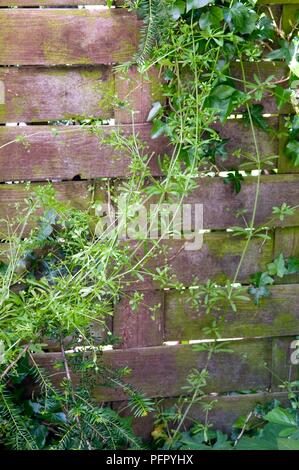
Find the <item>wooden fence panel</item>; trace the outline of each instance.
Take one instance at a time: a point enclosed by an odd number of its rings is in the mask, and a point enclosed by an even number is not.
[[[153,102],[163,100],[159,76],[155,69],[145,78],[132,67],[125,76],[123,72],[115,72],[112,65],[130,60],[138,45],[140,22],[135,14],[121,9],[77,9],[78,4],[105,5],[105,0],[0,0],[0,85],[3,90],[0,106],[0,124],[22,122],[31,124],[24,127],[0,126],[0,182],[53,180],[59,198],[85,211],[93,199],[106,200],[107,193],[102,182],[94,184],[91,180],[98,178],[129,178],[131,156],[111,148],[100,139],[117,130],[130,136],[134,133],[147,143],[151,174],[156,178],[162,175],[158,157],[173,152],[166,138],[150,139],[151,125],[146,121]],[[117,349],[103,352],[103,364],[112,368],[127,367],[133,370],[127,380],[151,397],[166,397],[165,406],[173,404],[173,397],[181,396],[189,371],[208,367],[210,374],[207,393],[224,393],[245,390],[259,391],[253,395],[217,397],[218,403],[212,413],[212,420],[220,429],[227,430],[237,416],[248,413],[255,404],[278,397],[285,400],[285,394],[277,393],[282,380],[297,379],[299,367],[292,363],[292,342],[299,331],[298,311],[299,281],[298,274],[282,280],[271,288],[271,297],[261,300],[259,307],[250,302],[239,302],[237,314],[226,306],[207,315],[201,307],[192,308],[188,288],[182,294],[163,288],[146,276],[143,281],[127,278],[127,287],[119,302],[114,306],[113,335],[121,337]],[[147,265],[152,271],[168,262],[178,281],[186,287],[191,286],[195,275],[199,284],[212,279],[220,285],[235,274],[246,242],[225,230],[250,220],[257,187],[257,177],[247,177],[238,196],[219,176],[200,178],[197,187],[183,202],[190,204],[203,204],[204,228],[213,231],[204,235],[202,248],[196,251],[185,250],[183,240],[163,240],[162,245],[169,248],[166,256],[160,254]],[[281,253],[285,256],[299,256],[299,211],[282,221],[272,219],[272,208],[284,204],[297,206],[299,198],[299,180],[298,169],[291,165],[285,154],[284,118],[294,110],[288,105],[278,109],[274,97],[266,96],[261,102],[267,121],[274,131],[267,134],[256,128],[259,151],[263,159],[272,156],[272,167],[266,159],[262,164],[266,174],[261,177],[260,192],[254,226],[262,224],[271,228],[271,239],[264,243],[257,239],[252,239],[236,281],[248,286],[251,273],[265,270],[268,263]],[[250,129],[244,127],[242,116],[234,116],[223,126],[218,124],[214,127],[222,138],[228,139],[228,160],[215,159],[215,172],[237,169],[256,169],[254,140]],[[28,197],[34,198],[36,183],[32,183],[29,192],[24,184],[0,184],[0,218],[18,218]],[[214,318],[218,319],[222,338],[232,338],[227,347],[232,351],[216,354],[208,361],[207,352],[190,345],[165,346],[162,342],[211,339],[206,329]],[[270,74],[287,87],[288,67],[281,63],[262,60],[257,63],[244,63],[246,81],[255,81],[255,74],[262,83]],[[288,33],[299,0],[260,0],[261,6],[272,4],[275,17],[279,18],[282,9],[282,26]],[[119,388],[108,388],[99,382],[95,394],[97,400],[114,403],[114,409],[121,409],[127,398]],[[40,364],[49,370],[58,385],[65,373],[54,365],[62,358],[58,352],[36,355]],[[90,127],[77,124],[88,118],[107,121],[114,118],[116,125],[103,125],[96,135]],[[244,88],[242,72],[239,63],[230,66],[239,90]],[[144,420],[136,423],[139,434],[148,434],[153,421],[151,416],[146,425]],[[138,309],[133,308],[132,297],[137,290],[143,297]],[[51,6],[68,8],[2,8],[6,6],[35,7],[40,3],[45,7]],[[196,405],[192,410],[192,417],[202,418],[202,411]],[[120,185],[111,180],[112,195],[117,196]],[[139,248],[135,255],[137,261],[144,256],[144,248]],[[2,222],[0,238],[7,236],[6,226]],[[56,121],[70,121],[76,125],[58,125]],[[1,257],[5,255],[6,244],[1,244]],[[278,168],[278,174],[268,174],[272,168]],[[74,382],[78,383],[80,376],[74,372]],[[76,176],[88,181],[71,181]],[[240,148],[242,157],[237,158],[236,153]],[[169,193],[165,202],[173,202]],[[133,250],[137,244],[130,241]]]

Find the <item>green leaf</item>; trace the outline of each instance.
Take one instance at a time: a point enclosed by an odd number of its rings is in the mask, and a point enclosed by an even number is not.
[[[202,8],[212,2],[211,0],[187,0],[187,6],[186,11],[188,12],[192,9],[197,9]]]
[[[199,20],[199,25],[202,30],[212,31],[211,30],[211,28],[215,29],[220,27],[223,19],[223,13],[222,9],[216,6],[214,6],[210,8],[206,12],[202,13]]]
[[[278,85],[275,87],[274,94],[276,101],[278,107],[281,108],[282,106],[290,101],[290,98],[292,93],[290,89],[283,88],[282,86]]]
[[[160,120],[155,120],[152,127],[151,135],[152,139],[155,139],[159,137],[165,133],[166,129],[166,124]]]
[[[184,13],[185,11],[186,3],[185,2],[181,0],[177,0],[171,7],[169,11],[171,16],[174,20],[178,20]]]
[[[266,298],[270,296],[270,292],[268,288],[266,286],[263,286],[259,287],[249,287],[248,292],[248,293],[254,297],[254,302],[257,306],[258,305],[261,298]]]
[[[35,439],[39,449],[42,449],[45,445],[47,436],[48,436],[48,427],[42,424],[38,424],[40,425],[35,426],[31,432],[32,435]]]
[[[229,184],[231,183],[233,185],[233,189],[236,193],[237,195],[241,190],[241,182],[244,181],[244,177],[243,176],[239,171],[235,171],[234,173],[228,173],[228,176],[224,178],[224,184]]]
[[[285,148],[285,152],[287,156],[292,162],[294,166],[298,166],[299,164],[299,141],[295,140],[290,140],[287,144]]]
[[[299,273],[299,258],[295,257],[289,257],[287,260],[287,273],[290,274],[295,274]]]
[[[258,16],[256,12],[243,4],[244,3],[237,2],[231,7],[226,9],[224,17],[230,26],[233,31],[238,32],[242,34],[250,34],[255,30],[258,18]]]
[[[296,419],[293,414],[292,414],[287,410],[280,407],[276,407],[268,413],[266,414],[265,419],[270,422],[276,424],[278,424],[297,427],[297,424]]]
[[[268,272],[271,276],[277,276],[281,278],[286,274],[288,273],[288,271],[286,267],[286,264],[284,259],[283,254],[280,254],[273,262],[268,264],[267,266]]]
[[[234,94],[236,90],[234,87],[227,85],[220,85],[218,86],[212,90],[211,95],[212,97],[216,97],[220,100],[224,100],[230,97]]]
[[[246,126],[250,126],[251,121],[252,120],[253,123],[256,127],[261,129],[266,132],[269,132],[270,128],[267,121],[262,114],[263,112],[263,105],[258,104],[254,104],[249,106],[249,113],[248,111],[244,112],[243,119]],[[251,120],[250,120],[250,115],[251,116]]]

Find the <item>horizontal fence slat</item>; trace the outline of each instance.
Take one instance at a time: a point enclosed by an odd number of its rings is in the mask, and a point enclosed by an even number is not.
[[[103,361],[106,366],[113,368],[129,367],[132,372],[126,380],[141,390],[150,397],[169,397],[181,395],[188,374],[195,368],[199,370],[207,366],[207,352],[196,352],[192,346],[178,345],[180,346],[169,346],[138,348],[108,351],[103,352]],[[206,392],[224,392],[237,390],[260,389],[267,389],[271,382],[271,375],[265,364],[270,364],[271,358],[271,340],[260,340],[258,341],[237,341],[229,343],[230,353],[224,352],[213,355],[208,363],[209,376]],[[55,384],[59,384],[64,376],[63,369],[59,370],[54,365],[61,360],[61,355],[57,353],[47,353],[35,357],[41,367],[47,369]],[[100,401],[118,401],[126,398],[122,390],[104,387],[98,384],[93,395]],[[78,375],[73,375],[74,384],[79,380]]]
[[[199,404],[192,405],[188,414],[189,419],[184,422],[184,430],[192,427],[193,420],[203,422],[205,422],[206,417],[206,413],[203,409],[204,404],[213,402],[213,406],[208,415],[208,421],[212,426],[212,430],[220,430],[230,435],[234,424],[239,417],[247,417],[250,412],[258,405],[264,405],[276,400],[283,404],[289,404],[287,393],[283,392],[270,393],[264,392],[258,393],[217,396],[210,395],[202,399]],[[155,413],[150,413],[146,417],[136,418],[133,421],[133,429],[136,434],[146,440],[150,439],[152,433],[155,427]],[[114,402],[114,409],[118,410],[122,416],[130,416],[130,409],[127,405],[127,402]],[[166,398],[166,399],[159,401],[159,407],[164,410],[168,409],[176,405],[177,401],[173,399]]]
[[[234,194],[231,184],[224,184],[222,178],[210,178],[206,177],[198,180],[198,187],[193,191],[183,201],[183,203],[190,204],[203,204],[203,229],[215,229],[228,228],[232,226],[244,226],[243,216],[250,222],[252,215],[256,190],[256,177],[246,177],[239,194]],[[272,209],[274,206],[279,207],[284,203],[297,207],[299,199],[299,175],[274,175],[262,176],[261,179],[257,209],[254,226],[268,223],[272,217]],[[284,221],[276,220],[271,222],[271,225],[278,226],[286,226],[299,225],[299,211],[296,209],[294,215],[286,217]],[[176,199],[172,196],[168,196],[168,202],[176,203]]]
[[[27,6],[63,6],[86,5],[105,5],[107,4],[106,0],[0,0],[0,6],[18,6],[22,7]],[[257,4],[266,5],[277,4],[281,5],[286,4],[298,4],[299,0],[258,0]],[[124,0],[116,0],[114,3],[119,6],[124,4]]]
[[[0,122],[4,123],[9,122],[44,122],[56,120],[68,120],[72,119],[76,121],[88,118],[97,118],[104,119],[115,118],[118,123],[145,123],[153,102],[162,100],[160,82],[155,68],[150,70],[146,78],[141,74],[136,72],[136,68],[132,68],[127,72],[115,72],[111,66],[100,65],[96,66],[77,66],[73,67],[65,66],[49,67],[34,66],[18,67],[0,67],[0,79],[4,98],[0,104]],[[122,103],[122,107],[116,105],[115,96]],[[132,110],[134,110],[134,115],[132,118]]]
[[[184,199],[183,203],[194,204],[203,204],[203,224],[205,229],[222,229],[237,225],[244,226],[244,221],[241,216],[236,217],[237,212],[247,210],[246,217],[250,220],[256,188],[256,177],[247,177],[239,194],[234,194],[230,185],[225,185],[220,177],[212,178],[206,177],[199,180],[197,189]],[[291,206],[297,205],[299,198],[299,175],[270,175],[261,177],[260,194],[257,213],[255,221],[255,225],[266,224],[272,216],[272,206],[280,206],[285,202]],[[15,203],[22,203],[29,195],[25,184],[1,184],[0,189],[0,220],[7,217],[12,218],[16,216],[18,212],[15,207]],[[66,199],[72,200],[77,198],[69,189],[74,184],[78,192],[78,202],[82,190],[85,195],[88,181],[62,182],[56,186]],[[299,226],[299,211],[297,210],[294,215],[288,217],[282,222],[278,220],[270,225],[279,226]],[[35,185],[40,183],[31,183],[31,190],[34,190]],[[175,201],[172,196],[171,202]],[[102,194],[102,188],[99,193]]]
[[[33,67],[8,67],[0,68],[0,76],[4,89],[4,103],[0,103],[0,122],[39,122],[55,120],[67,120],[73,118],[87,117],[102,118],[112,118],[114,113],[107,97],[114,95],[114,77],[110,67],[102,66],[92,67],[57,67],[53,68]]]
[[[97,127],[98,134],[91,132],[92,128],[88,126],[30,126],[20,127],[0,126],[0,181],[25,180],[72,179],[75,175],[80,175],[82,179],[102,177],[128,177],[132,161],[131,153],[118,150],[103,141],[111,132],[116,131],[125,136],[130,136],[135,134],[139,141],[147,146],[143,153],[149,157],[149,168],[153,176],[160,176],[162,171],[158,160],[158,156],[171,155],[173,150],[166,137],[151,139],[151,124],[135,124],[133,128],[131,125]],[[216,164],[221,171],[238,167],[240,163],[244,163],[246,168],[253,168],[257,165],[246,160],[233,157],[232,153],[240,147],[240,138],[242,142],[242,148],[249,151],[254,144],[249,130],[244,128],[242,122],[229,120],[225,128],[220,130],[221,137],[232,138],[227,147],[228,159],[224,161],[217,159]],[[263,140],[264,155],[274,155],[278,142],[267,138],[261,132],[260,136]],[[206,169],[211,168],[211,164],[207,164]]]
[[[85,65],[90,64],[106,64],[128,61],[136,50],[138,42],[138,21],[136,15],[119,9],[97,11],[82,9],[0,9],[0,65],[44,65],[77,64]]]
[[[154,273],[156,269],[165,266],[169,266],[171,275],[173,274],[179,282],[186,286],[191,286],[196,276],[196,282],[204,283],[211,279],[219,284],[225,283],[227,279],[234,276],[245,245],[245,240],[235,237],[228,233],[218,232],[204,234],[203,247],[193,251],[184,249],[184,241],[174,240],[164,240],[160,242],[160,247],[158,251],[153,250],[153,257],[148,260],[144,259],[144,267]],[[117,307],[115,313],[115,322],[119,325],[124,324],[126,329],[133,329],[122,318],[126,311],[132,324],[141,322],[141,317],[150,318],[149,307],[156,305],[156,295],[160,285],[157,281],[153,281],[152,276],[143,272],[143,281],[126,275],[122,279],[123,287],[127,294]],[[238,281],[244,284],[249,283],[251,274],[266,270],[266,265],[273,261],[273,239],[264,242],[256,238],[251,241],[239,272]],[[130,308],[128,303],[131,289],[142,291],[145,297],[141,302],[137,310],[138,314]],[[145,251],[141,246],[135,254],[136,243],[131,243],[132,263],[137,263],[146,256],[147,251],[152,247],[148,241]],[[1,258],[4,262],[10,247],[3,243],[0,247]],[[167,251],[163,256],[160,252],[162,248]],[[155,322],[149,321],[149,325],[155,327]],[[58,192],[61,185],[56,185]],[[154,289],[154,296],[150,296]],[[119,332],[122,327],[118,326]],[[130,345],[132,343],[130,334]]]
[[[248,302],[236,302],[237,308],[237,312],[233,312],[231,308],[226,305],[222,307],[217,311],[213,310],[211,314],[206,314],[204,307],[192,308],[190,301],[190,294],[187,293],[181,294],[174,292],[165,292],[165,341],[178,340],[187,340],[208,339],[208,334],[203,332],[204,328],[210,326],[213,320],[217,318],[217,327],[222,338],[258,337],[285,336],[292,334],[299,334],[299,313],[298,309],[299,297],[299,285],[276,285],[270,288],[271,296],[260,300],[260,304],[258,306],[254,304],[253,299]]]
[[[161,254],[156,252],[154,257],[144,261],[144,266],[154,274],[159,267],[166,266],[170,268],[170,275],[174,274],[177,280],[187,286],[191,285],[195,277],[199,283],[204,283],[211,279],[220,284],[225,283],[227,279],[234,276],[246,243],[245,239],[233,236],[229,233],[221,232],[203,233],[203,242],[202,246],[192,250],[186,249],[184,240],[176,240],[172,239],[160,241],[160,253],[162,246],[165,253]],[[256,272],[265,270],[267,264],[273,260],[273,239],[264,242],[256,237],[251,242],[249,246],[238,275],[238,282],[249,283],[250,275]],[[153,281],[152,277],[145,272],[142,280],[126,276],[126,280],[128,284],[127,290],[133,289],[144,290],[149,290],[158,289],[160,286],[158,282]],[[148,251],[152,246],[149,240],[145,248],[142,244],[137,248],[137,242],[131,242],[132,250],[136,250],[136,254],[132,255],[136,263],[145,256]]]
[[[83,179],[89,179],[101,177],[128,177],[132,161],[131,154],[114,148],[111,144],[102,142],[112,132],[117,131],[122,135],[131,136],[133,132],[131,125],[125,126],[102,126],[97,135],[89,127],[71,126],[52,126],[0,127],[0,181],[23,180],[71,179],[78,175]],[[135,124],[134,132],[137,137],[148,145],[143,154],[148,155],[149,166],[152,175],[157,176],[162,175],[158,162],[158,155],[172,152],[165,136],[157,139],[151,139],[151,124],[139,125]],[[9,141],[14,143],[6,145]]]

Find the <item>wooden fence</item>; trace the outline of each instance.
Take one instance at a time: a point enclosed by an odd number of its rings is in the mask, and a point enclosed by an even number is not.
[[[156,155],[150,164],[153,175],[160,175],[157,154],[170,151],[165,138],[151,140],[147,115],[158,92],[156,75],[148,81],[131,69],[128,80],[122,80],[112,71],[112,64],[128,60],[137,47],[139,23],[135,15],[120,9],[77,9],[82,4],[103,5],[105,0],[0,0],[0,182],[0,217],[13,215],[15,202],[22,202],[27,195],[22,184],[5,184],[10,181],[33,181],[32,186],[46,180],[55,180],[54,184],[60,197],[84,209],[90,195],[88,188],[96,177],[127,178],[129,160],[106,145],[99,145],[97,137],[79,126],[66,127],[63,135],[56,136],[48,122],[83,117],[114,118],[126,133],[132,133],[131,114],[124,110],[114,111],[108,98],[114,94],[124,98],[133,84],[129,99],[135,111],[135,128]],[[230,344],[232,354],[220,353],[211,359],[208,392],[218,392],[218,402],[210,416],[216,427],[227,429],[238,415],[247,413],[256,403],[276,397],[284,397],[279,388],[280,381],[296,376],[299,367],[290,365],[290,342],[299,331],[299,277],[293,276],[289,284],[276,285],[271,288],[272,296],[261,301],[260,307],[240,304],[238,314],[227,309],[221,327],[222,338],[236,338]],[[104,352],[104,361],[115,367],[128,366],[132,371],[129,381],[152,397],[164,397],[169,405],[179,395],[191,368],[201,369],[206,362],[206,352],[195,352],[188,340],[209,339],[203,332],[208,320],[203,312],[191,310],[184,296],[170,290],[159,290],[151,280],[146,279],[133,287],[144,292],[144,305],[161,305],[154,322],[145,306],[133,313],[126,296],[114,308],[113,333],[122,337],[121,348]],[[173,257],[171,263],[180,281],[188,287],[194,274],[202,283],[213,277],[220,283],[235,272],[245,241],[232,236],[226,229],[236,224],[235,214],[238,209],[247,209],[250,217],[256,186],[256,177],[247,177],[239,195],[233,195],[230,187],[218,177],[207,179],[187,198],[188,202],[204,204],[204,229],[214,229],[205,235],[202,249],[198,251],[180,250],[182,241],[168,241]],[[264,98],[264,108],[277,134],[270,137],[257,130],[262,155],[278,155],[275,165],[279,173],[262,175],[256,224],[261,224],[270,218],[273,206],[279,206],[284,202],[295,206],[299,201],[299,167],[293,168],[284,155],[283,139],[279,135],[286,114],[291,111],[287,106],[278,111],[274,99]],[[251,273],[261,270],[281,252],[286,256],[299,255],[299,212],[272,229],[271,240],[262,245],[255,239],[251,244],[238,278],[245,286]],[[229,155],[241,145],[248,151],[254,150],[251,134],[238,119],[230,119],[219,131],[224,138],[229,138]],[[264,62],[257,65],[247,64],[247,74],[257,73],[262,79],[270,74],[280,77],[285,75],[285,65]],[[275,15],[282,17],[283,26],[288,29],[288,19],[299,6],[294,1],[272,0]],[[96,394],[99,400],[113,402],[116,408],[120,408],[125,397],[121,391],[99,387]],[[48,353],[40,356],[40,362],[48,368],[60,357],[59,353]],[[148,433],[152,422],[149,416],[136,422],[136,429],[143,434]],[[18,142],[3,146],[21,134],[27,135],[28,146]],[[224,171],[235,167],[235,160],[231,158],[221,164]],[[27,122],[23,128],[4,125],[13,122]],[[252,394],[225,394],[246,390],[257,391]],[[193,406],[193,416],[202,416],[198,406]],[[184,344],[165,345],[168,340]],[[238,68],[234,65],[234,73],[239,74]],[[110,132],[111,127],[105,126],[105,132]]]

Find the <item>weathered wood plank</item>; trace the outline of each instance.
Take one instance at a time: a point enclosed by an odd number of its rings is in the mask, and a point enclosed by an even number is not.
[[[0,127],[0,181],[24,180],[37,181],[52,179],[71,179],[78,175],[83,179],[89,179],[101,177],[128,177],[130,173],[130,166],[132,159],[130,152],[121,151],[102,141],[112,132],[116,131],[123,135],[133,135],[133,126],[103,126],[97,129],[98,134],[91,132],[91,127],[69,126],[34,126],[22,127]],[[148,145],[143,154],[148,156],[149,166],[152,175],[157,176],[162,175],[158,161],[158,156],[172,152],[167,140],[164,136],[157,139],[151,139],[151,124],[139,125],[135,124],[134,130],[136,137]]]
[[[187,286],[191,285],[196,276],[198,283],[204,283],[211,279],[220,284],[222,284],[229,278],[234,276],[244,248],[245,240],[237,237],[233,237],[230,233],[220,232],[212,232],[203,234],[203,243],[202,247],[194,250],[186,250],[184,246],[185,240],[162,240],[158,251],[154,247],[153,257],[145,261],[145,266],[150,272],[155,273],[157,269],[167,265],[170,269],[170,275],[175,275],[177,280]],[[252,239],[239,272],[238,282],[249,283],[250,274],[265,270],[267,264],[273,260],[273,243],[272,239],[264,243],[259,239]],[[161,287],[158,282],[152,280],[151,276],[143,273],[144,280],[126,277],[128,284],[128,290],[133,289],[144,289],[148,290],[157,289]],[[132,256],[136,263],[145,256],[151,247],[150,241],[146,247],[142,246]],[[132,243],[132,250],[137,248],[137,243]],[[160,252],[163,246],[163,253]]]
[[[278,392],[274,393],[260,392],[261,393],[220,396],[211,395],[201,401],[201,404],[196,404],[192,406],[183,427],[183,430],[188,429],[192,426],[193,420],[204,423],[206,418],[205,413],[202,408],[204,404],[212,402],[215,404],[208,415],[208,422],[213,425],[212,429],[221,431],[230,434],[234,424],[238,418],[242,416],[247,417],[250,412],[258,405],[264,405],[274,400],[278,400],[283,404],[288,404],[289,402],[286,392]],[[135,434],[141,437],[146,441],[149,440],[154,429],[154,421],[155,415],[151,412],[148,416],[139,418],[133,420],[133,427]],[[122,416],[130,416],[130,408],[126,406],[125,402],[115,402],[114,408],[118,410]],[[173,407],[176,403],[176,399],[164,399],[159,402],[159,406],[164,410]]]
[[[184,200],[185,203],[198,204],[203,204],[204,228],[223,229],[237,224],[243,226],[243,219],[235,217],[236,212],[241,210],[248,209],[247,217],[249,219],[252,209],[256,186],[256,177],[248,177],[244,183],[241,192],[237,195],[233,194],[231,186],[223,184],[222,178],[210,178],[206,177],[199,180],[199,187],[191,193],[191,195]],[[256,225],[267,223],[271,216],[273,206],[279,206],[284,202],[294,206],[298,203],[299,195],[299,175],[271,175],[261,177],[260,195],[256,220]],[[15,217],[17,213],[15,206],[16,203],[21,203],[28,195],[24,185],[21,184],[17,185],[0,185],[0,219],[8,217],[11,218]],[[71,200],[76,196],[80,201],[81,190],[85,194],[86,189],[88,182],[78,182],[60,183],[59,186],[65,198]],[[273,225],[278,226],[294,226],[299,225],[299,213],[297,210],[294,216],[290,216],[283,222],[278,221]],[[67,188],[76,188],[77,194],[74,195],[72,189]],[[32,183],[32,190],[33,188],[36,183]]]
[[[208,365],[210,376],[206,389],[207,393],[212,392],[223,392],[246,389],[268,389],[272,376],[266,366],[271,360],[271,340],[261,340],[257,341],[237,341],[229,343],[230,353],[216,353],[207,363],[207,352],[198,352],[190,345],[169,346],[138,348],[122,350],[104,351],[103,360],[106,366],[113,368],[128,367],[133,371],[126,380],[143,391],[147,395],[153,397],[168,397],[177,396],[182,393],[182,388],[186,383],[186,379],[191,370],[195,368],[200,370]],[[61,355],[57,353],[49,354],[37,355],[36,358],[41,366],[47,369],[55,384],[59,384],[64,376],[64,371],[54,368],[57,361],[61,361]],[[101,401],[118,401],[126,398],[122,390],[101,387],[99,382],[95,392],[95,397]],[[78,380],[78,376],[73,376],[74,384]]]
[[[63,67],[59,66],[54,68],[36,67],[6,67],[0,68],[0,79],[3,83],[4,91],[4,103],[0,103],[0,122],[42,122],[50,120],[64,120],[74,118],[108,118],[115,117],[119,122],[130,123],[132,119],[130,108],[134,108],[134,122],[144,122],[153,102],[162,99],[157,77],[153,71],[149,76],[150,80],[133,73],[130,79],[125,79],[122,71],[114,75],[110,66]],[[250,129],[245,129],[240,119],[236,121],[228,121],[225,126],[215,126],[224,137],[231,138],[233,134],[229,132],[234,123],[235,139],[227,145],[230,152],[240,147],[241,142],[248,153],[255,153],[252,136]],[[264,155],[277,154],[278,150],[277,141],[272,137],[266,136],[262,131],[256,130],[260,144],[260,153]],[[115,93],[120,100],[124,100],[125,108],[113,110]],[[278,129],[277,118],[272,118],[270,122],[274,129]],[[236,159],[232,159],[231,163],[236,166]],[[225,167],[229,166],[224,162]]]
[[[102,126],[97,134],[90,132],[91,128],[87,126],[38,126],[14,127],[0,126],[0,181],[25,180],[39,180],[56,178],[70,179],[79,174],[82,179],[96,177],[127,177],[129,173],[129,166],[132,161],[131,153],[121,151],[101,142],[110,132],[116,130],[127,136],[135,134],[147,147],[143,152],[149,156],[149,167],[153,176],[160,176],[162,172],[158,160],[158,156],[171,155],[172,149],[166,137],[151,139],[151,124],[135,125],[133,126]],[[231,139],[227,147],[229,158],[224,161],[218,160],[216,164],[219,170],[237,169],[241,163],[246,164],[246,170],[249,162],[249,168],[253,168],[257,165],[243,158],[236,158],[231,155],[241,147],[244,151],[253,151],[253,145],[249,130],[245,129],[239,121],[230,120],[224,128],[220,130],[221,137]],[[263,155],[275,155],[278,141],[267,139],[263,135]],[[210,169],[211,165],[207,164],[205,169]]]
[[[0,0],[0,6],[16,6],[25,7],[32,6],[56,6],[60,5],[63,6],[86,5],[106,5],[106,0]],[[266,5],[277,4],[297,4],[299,0],[258,0],[258,4]],[[114,3],[118,5],[123,5],[123,0],[116,0]]]
[[[256,190],[256,177],[247,177],[242,184],[242,188],[239,194],[234,194],[231,185],[223,183],[222,178],[210,178],[206,177],[198,180],[198,187],[182,202],[192,204],[203,204],[203,228],[206,229],[226,228],[234,225],[244,226],[243,217],[249,221],[252,216],[252,212]],[[273,206],[280,207],[284,202],[291,206],[297,206],[299,199],[299,179],[298,175],[268,175],[261,178],[255,225],[267,224],[272,217],[272,210]],[[283,221],[276,220],[270,225],[279,226],[286,226],[299,225],[299,211],[296,209],[294,216],[289,216]],[[167,200],[175,202],[175,198],[169,196]],[[243,211],[243,216],[240,212]]]
[[[74,118],[112,118],[114,114],[109,99],[115,92],[114,76],[110,67],[103,66],[91,67],[57,67],[53,68],[33,67],[8,67],[0,68],[0,79],[3,83],[4,89],[4,103],[0,103],[0,122],[41,122],[55,120],[66,120]]]
[[[299,227],[289,227],[285,228],[278,228],[275,230],[274,245],[274,256],[277,257],[282,253],[285,257],[299,257]]]
[[[96,11],[83,9],[51,9],[47,10],[35,9],[1,9],[0,14],[0,65],[30,65],[89,64],[106,64],[127,61],[135,51],[138,43],[138,21],[136,15],[117,9]]]
[[[271,297],[260,300],[260,304],[257,307],[252,300],[249,302],[236,302],[237,308],[237,312],[233,312],[231,308],[226,305],[218,307],[218,310],[206,315],[204,307],[197,308],[193,308],[188,300],[188,293],[181,294],[174,292],[166,292],[165,297],[165,340],[188,340],[207,339],[208,335],[202,331],[205,328],[211,326],[214,319],[217,319],[217,326],[222,337],[225,338],[286,336],[292,334],[299,334],[299,313],[298,309],[299,297],[299,285],[277,285],[270,288],[271,293]]]
[[[120,71],[115,74],[115,93],[119,101],[122,105],[115,108],[115,118],[116,122],[127,123],[145,123],[154,102],[158,101],[162,103],[165,102],[162,91],[161,82],[157,69],[153,68],[145,74],[139,73],[136,67],[132,67],[127,71]]]
[[[162,345],[164,332],[163,318],[164,306],[164,295],[163,291],[148,291],[143,293],[143,298],[139,304],[137,310],[133,310],[130,301],[134,292],[128,292],[127,295],[122,297],[115,307],[113,322],[113,334],[121,339],[120,344],[116,346],[126,349],[134,347],[155,346]]]
[[[238,195],[233,194],[230,186],[223,183],[222,178],[206,178],[199,179],[199,187],[191,193],[191,195],[184,200],[185,203],[198,204],[203,204],[204,228],[216,228],[220,229],[232,226],[238,224],[243,226],[243,220],[235,217],[236,212],[248,208],[248,212],[247,217],[249,218],[252,210],[255,193],[256,181],[255,177],[248,177],[243,184],[243,188]],[[284,201],[291,205],[296,205],[299,197],[299,175],[272,175],[263,177],[261,179],[260,195],[256,220],[256,224],[266,224],[271,216],[273,206],[280,206]],[[23,201],[28,195],[24,185],[20,184],[18,185],[0,185],[0,219],[8,216],[12,219],[16,214],[15,204]],[[64,184],[65,186],[65,197],[71,200],[75,196],[66,188],[72,188],[72,184],[76,184],[76,190],[85,192],[88,182],[78,182],[62,183],[59,186],[64,194]],[[289,216],[284,222],[277,221],[274,225],[281,226],[290,226],[299,225],[299,215],[298,211],[293,216]],[[31,187],[34,188],[34,182]]]
[[[228,156],[227,160],[216,159],[216,165],[220,170],[235,169],[242,167],[242,169],[247,170],[257,169],[257,165],[254,159],[256,159],[256,150],[254,142],[254,138],[251,129],[245,126],[243,119],[229,119],[226,123],[222,125],[218,123],[214,126],[222,139],[228,140],[225,146]],[[270,169],[277,167],[277,159],[279,148],[279,141],[276,134],[279,128],[279,121],[278,117],[273,117],[267,120],[274,133],[272,136],[259,129],[255,128],[255,136],[258,142],[259,153],[263,160],[261,167]],[[268,157],[276,157],[271,159],[272,164],[265,160]],[[239,150],[240,156],[236,156]]]

